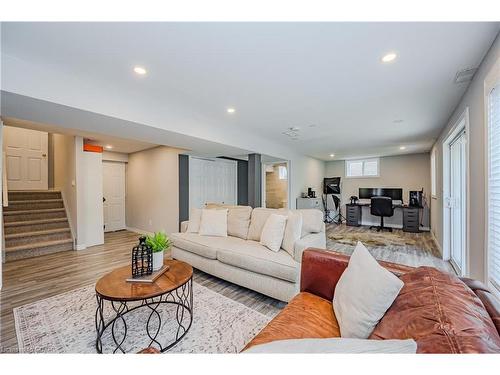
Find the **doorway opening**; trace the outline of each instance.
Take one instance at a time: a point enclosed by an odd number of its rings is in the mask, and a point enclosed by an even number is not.
[[[452,129],[443,143],[443,195],[444,199],[443,206],[443,243],[444,247],[443,252],[443,257],[451,263],[458,275],[465,276],[469,273],[469,244],[468,246],[469,230],[468,216],[469,208],[469,158],[468,145],[469,129],[468,110],[465,110]]]
[[[263,192],[262,197],[263,207],[270,208],[289,208],[289,167],[288,162],[284,161],[279,161],[281,162],[267,163],[263,165],[262,182],[263,187],[262,192]]]

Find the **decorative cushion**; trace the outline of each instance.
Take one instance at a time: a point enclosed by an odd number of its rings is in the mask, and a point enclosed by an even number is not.
[[[302,215],[299,213],[291,211],[288,215],[287,221],[283,238],[282,247],[287,252],[294,258],[294,251],[296,242],[301,239],[302,221]]]
[[[250,222],[250,219],[252,211],[252,206],[241,206],[227,205],[215,203],[207,203],[204,208],[211,209],[227,209],[228,211],[227,225],[228,235],[231,236],[238,237],[243,239],[247,239]]]
[[[214,236],[227,237],[227,209],[203,209],[202,211],[201,218],[199,234],[207,236]]]
[[[252,212],[250,224],[248,232],[248,237],[247,239],[256,241],[260,241],[261,237],[262,230],[265,224],[268,217],[272,214],[278,214],[287,216],[288,210],[282,209],[254,208]]]
[[[333,307],[339,324],[342,338],[368,338],[379,321],[396,298],[404,284],[399,278],[381,266],[377,262],[362,243],[358,242],[346,269],[342,274],[335,288],[333,300]]]
[[[287,218],[286,216],[274,214],[271,214],[266,221],[261,234],[261,238],[260,243],[275,252],[280,250],[283,239]]]
[[[201,216],[202,210],[200,209],[193,208],[190,212],[189,220],[188,225],[186,232],[189,233],[198,233],[200,228]]]
[[[484,305],[475,293],[456,276],[430,267],[420,267],[401,276],[404,286],[392,305],[371,334],[370,339],[393,339],[412,338],[418,342],[418,353],[500,353],[500,337],[493,322]]]
[[[416,354],[417,345],[415,341],[411,339],[403,340],[374,340],[346,338],[324,338],[320,339],[314,338],[305,338],[303,339],[298,339],[280,340],[260,345],[256,345],[244,352],[247,353],[282,353],[286,354],[297,353],[305,353],[309,354],[318,353],[347,354]]]
[[[318,233],[324,231],[323,212],[317,209],[300,209],[295,211],[300,213],[303,219],[302,226],[302,231],[301,238],[310,233]]]

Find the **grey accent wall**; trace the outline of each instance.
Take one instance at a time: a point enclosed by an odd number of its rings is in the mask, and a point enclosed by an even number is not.
[[[185,221],[189,219],[189,156],[181,154],[179,156],[179,231],[180,229],[180,222]]]
[[[237,160],[237,201],[238,205],[248,205],[248,162],[244,160]]]
[[[262,176],[261,167],[261,154],[249,154],[248,157],[248,205],[254,208],[261,207],[261,191],[262,185],[261,180]]]

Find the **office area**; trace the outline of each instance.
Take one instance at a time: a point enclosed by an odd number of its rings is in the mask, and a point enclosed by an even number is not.
[[[434,234],[431,219],[431,201],[436,199],[433,172],[437,163],[431,153],[413,153],[402,148],[399,155],[359,159],[333,160],[325,163],[325,176],[321,191],[306,192],[297,202],[297,208],[323,208],[327,237],[327,247],[350,255],[358,241],[364,242],[379,260],[396,261],[409,265],[427,265],[455,272],[449,258],[444,254]]]

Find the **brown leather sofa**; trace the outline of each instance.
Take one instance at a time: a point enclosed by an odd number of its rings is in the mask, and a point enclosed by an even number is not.
[[[468,279],[462,279],[430,267],[415,268],[384,262],[379,263],[398,276],[405,284],[399,295],[371,334],[370,339],[402,339],[413,338],[417,343],[417,353],[500,353],[500,305],[493,295],[479,282]],[[332,300],[335,287],[342,273],[346,269],[349,257],[338,253],[314,249],[309,249],[303,252],[301,276],[300,293],[246,346],[244,350],[256,345],[284,339],[340,337],[340,330],[332,308]]]

